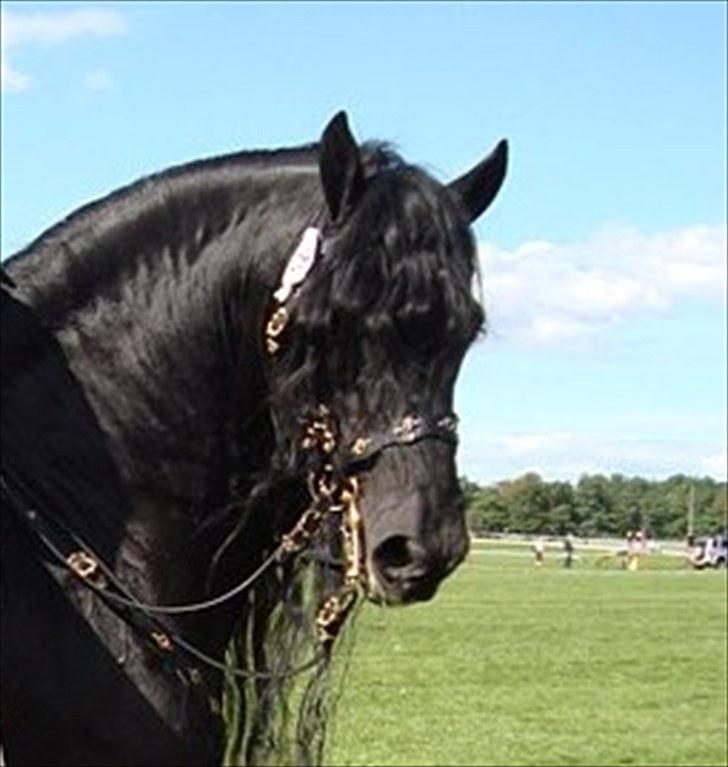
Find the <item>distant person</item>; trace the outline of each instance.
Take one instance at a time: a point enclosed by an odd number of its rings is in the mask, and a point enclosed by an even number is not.
[[[571,533],[567,533],[566,537],[565,537],[563,546],[564,550],[564,566],[567,568],[571,568],[573,563],[574,553],[574,544],[573,537]]]
[[[542,539],[539,538],[534,542],[533,547],[535,558],[535,565],[538,567],[542,566],[544,562],[544,544]]]
[[[625,535],[625,545],[617,552],[620,559],[622,569],[627,569],[634,546],[633,539],[634,539],[634,535],[632,531],[628,530]]]
[[[649,539],[647,534],[645,530],[641,530],[637,532],[638,550],[640,555],[647,555],[649,552],[650,544]]]
[[[627,569],[630,571],[637,571],[639,568],[639,563],[640,555],[643,550],[643,536],[641,531],[637,531],[636,533],[628,533],[627,546]]]

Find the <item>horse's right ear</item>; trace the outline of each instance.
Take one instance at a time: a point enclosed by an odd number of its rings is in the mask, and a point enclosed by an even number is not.
[[[488,207],[496,196],[505,177],[508,163],[508,145],[506,140],[501,140],[492,153],[472,169],[461,177],[449,184],[449,188],[462,205],[470,223],[478,218]]]
[[[348,126],[346,113],[342,111],[334,116],[323,131],[319,152],[319,171],[324,194],[332,221],[337,222],[344,220],[361,196],[364,186],[364,175],[359,150]]]

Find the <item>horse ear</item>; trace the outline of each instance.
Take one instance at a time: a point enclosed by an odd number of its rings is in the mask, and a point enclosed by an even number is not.
[[[319,168],[321,181],[327,205],[333,222],[342,221],[356,204],[363,190],[364,184],[364,177],[359,150],[348,126],[346,112],[340,111],[331,120],[323,131],[319,153]]]
[[[493,151],[482,161],[471,170],[448,185],[449,189],[461,203],[471,222],[477,219],[488,207],[497,195],[506,174],[508,158],[508,145],[506,140],[501,140]]]

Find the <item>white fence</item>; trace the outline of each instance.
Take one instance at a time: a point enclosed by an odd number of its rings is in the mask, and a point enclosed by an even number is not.
[[[564,536],[543,536],[513,533],[495,533],[489,535],[472,537],[474,542],[480,541],[491,544],[499,542],[530,544],[539,539],[543,541],[546,550],[563,550]],[[574,537],[573,541],[576,549],[616,551],[626,549],[627,545],[626,540],[622,538],[580,538]],[[649,553],[663,554],[684,556],[688,553],[685,541],[675,540],[656,540],[648,539],[646,545]]]

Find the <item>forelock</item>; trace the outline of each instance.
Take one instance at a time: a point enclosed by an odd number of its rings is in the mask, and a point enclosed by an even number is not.
[[[408,376],[408,365],[423,366],[459,357],[483,324],[483,312],[472,293],[472,282],[475,265],[475,247],[466,222],[446,189],[420,169],[406,164],[386,147],[379,146],[365,154],[365,161],[379,168],[369,176],[365,192],[345,226],[324,241],[325,252],[293,302],[288,340],[284,341],[281,359],[291,378],[310,390],[310,397],[322,396],[327,390],[350,386],[366,367]]]

